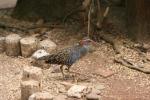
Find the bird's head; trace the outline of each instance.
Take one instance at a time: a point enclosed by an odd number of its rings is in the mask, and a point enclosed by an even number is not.
[[[89,38],[86,37],[84,38],[83,39],[79,41],[79,45],[82,46],[86,47],[90,50],[88,51],[94,51],[95,49],[98,45],[99,44]]]
[[[87,37],[83,38],[83,39],[79,41],[79,43],[81,46],[84,45],[90,45],[91,44],[96,45],[97,43],[91,39]]]

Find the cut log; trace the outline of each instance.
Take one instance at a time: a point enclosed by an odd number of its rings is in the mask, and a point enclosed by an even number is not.
[[[0,53],[4,52],[5,50],[5,37],[0,37]]]
[[[47,51],[48,52],[50,52],[54,50],[54,48],[55,50],[57,45],[52,41],[50,40],[44,40],[40,42],[38,46],[38,49],[43,49]]]
[[[52,95],[47,92],[39,92],[32,94],[29,98],[28,100],[53,100],[53,95]]]
[[[39,92],[41,89],[40,83],[38,81],[30,80],[28,81],[22,81],[21,84],[21,100],[28,100],[29,96],[33,94],[34,93]]]
[[[24,66],[22,79],[24,81],[30,80],[34,80],[39,82],[40,83],[41,83],[43,74],[42,71],[43,70],[37,67],[29,66],[25,67]]]
[[[5,41],[6,45],[6,54],[9,56],[19,56],[21,53],[20,45],[20,41],[21,37],[17,34],[11,34],[7,36]]]
[[[30,56],[36,51],[37,47],[37,39],[33,37],[28,37],[24,38],[20,40],[21,46],[21,53],[23,57],[29,57]]]

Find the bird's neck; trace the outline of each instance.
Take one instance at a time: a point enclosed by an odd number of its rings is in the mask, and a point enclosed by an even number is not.
[[[84,45],[82,46],[81,46],[79,51],[81,55],[81,56],[86,54],[89,50],[89,46],[88,45]]]

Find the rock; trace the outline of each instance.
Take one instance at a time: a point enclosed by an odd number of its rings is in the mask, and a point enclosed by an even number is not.
[[[92,88],[92,92],[90,93],[99,95],[101,93],[101,89],[102,90],[105,88],[104,85],[100,84],[94,84],[94,86]]]
[[[46,39],[48,40],[45,40],[41,41],[38,45],[38,49],[43,49],[47,51],[48,52],[50,52],[54,50],[54,48],[55,50],[57,46],[53,41]]]
[[[98,95],[93,93],[89,93],[91,94],[86,95],[86,100],[100,100],[101,96]]]
[[[73,86],[68,90],[67,94],[69,97],[82,98],[86,93],[86,89],[87,91],[88,87],[79,85],[75,85]]]
[[[40,49],[36,51],[36,53],[35,51],[31,57],[32,58],[37,59],[41,57],[49,55],[49,54],[46,50]]]
[[[53,95],[52,95],[47,92],[39,92],[32,94],[29,98],[28,100],[53,100]],[[63,99],[58,99],[61,100]]]
[[[99,68],[99,69],[95,71],[95,74],[99,75],[105,78],[109,77],[115,74],[115,72],[111,70],[103,68]]]
[[[0,9],[1,9],[14,8],[16,4],[17,0],[1,0],[0,3]]]
[[[20,40],[21,46],[21,52],[23,57],[28,57],[32,55],[37,49],[37,39],[34,37],[27,37],[25,38],[24,38]]]
[[[65,95],[59,94],[61,95],[59,95],[53,98],[55,99],[52,100],[66,100],[67,98],[67,96]]]
[[[0,53],[4,52],[5,50],[5,37],[0,37]]]
[[[7,36],[5,40],[6,54],[9,56],[19,56],[21,54],[20,41],[21,37],[17,34],[11,34]]]
[[[91,93],[99,95],[101,92],[100,90],[93,88]]]
[[[105,86],[101,84],[96,84],[94,87],[99,90],[101,90],[105,89]]]
[[[30,59],[30,63],[34,66],[39,67],[42,69],[49,69],[50,67],[50,65],[45,63],[45,61],[43,60],[38,60],[39,58],[45,56],[49,55],[50,54],[45,51],[46,50],[41,49],[39,50],[38,50],[35,52],[33,54]]]
[[[69,90],[73,85],[74,87],[74,84],[67,82],[60,82],[60,84],[64,86],[66,90]]]
[[[42,69],[37,67],[29,66],[25,67],[24,66],[22,79],[23,81],[28,80],[32,80],[30,79],[37,81],[41,83],[43,74],[42,71]]]

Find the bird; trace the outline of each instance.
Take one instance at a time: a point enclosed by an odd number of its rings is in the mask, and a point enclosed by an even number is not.
[[[46,62],[44,63],[51,64],[55,64],[60,65],[60,68],[63,78],[65,78],[63,67],[66,66],[67,69],[65,69],[69,72],[70,72],[69,70],[72,65],[77,61],[83,57],[88,53],[90,53],[94,51],[95,51],[96,42],[95,42],[92,40],[88,38],[84,38],[81,40],[76,44],[72,46],[68,47],[65,48],[54,52],[54,53],[49,54],[49,55],[38,58],[38,60],[43,60]]]

